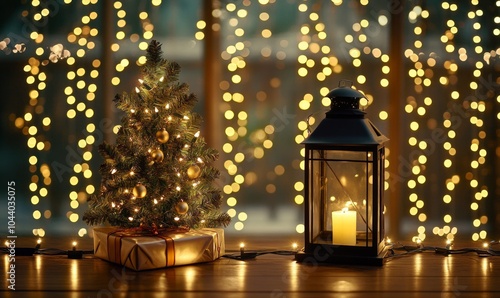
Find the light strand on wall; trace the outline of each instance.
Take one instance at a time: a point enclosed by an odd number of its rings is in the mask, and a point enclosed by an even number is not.
[[[412,152],[416,152],[410,161],[409,169],[411,173],[405,187],[410,191],[408,197],[410,204],[409,212],[411,216],[415,216],[420,224],[417,228],[417,235],[413,237],[413,240],[425,241],[426,235],[426,228],[423,223],[427,222],[427,215],[425,211],[425,197],[419,192],[427,187],[427,156],[423,153],[429,145],[424,134],[420,133],[426,128],[422,126],[422,117],[427,114],[427,109],[432,105],[432,97],[426,97],[423,101],[420,95],[424,89],[430,86],[430,79],[428,78],[433,76],[432,66],[435,64],[434,55],[429,55],[429,57],[424,57],[418,54],[424,45],[422,39],[423,27],[416,21],[419,19],[424,20],[429,17],[429,12],[418,5],[410,7],[407,19],[409,25],[413,31],[411,48],[406,49],[404,53],[411,66],[408,71],[408,75],[413,84],[413,90],[417,95],[411,95],[407,96],[405,110],[409,115],[414,115],[413,120],[409,124],[409,129],[411,137],[408,138],[408,144],[413,147]]]
[[[230,75],[230,80],[224,80],[220,82],[219,86],[223,92],[221,110],[224,114],[224,118],[227,122],[227,126],[223,129],[227,138],[227,142],[223,144],[222,150],[229,156],[223,163],[228,175],[233,181],[226,181],[222,191],[227,195],[230,196],[227,201],[228,206],[232,207],[227,212],[232,218],[240,219],[232,222],[235,230],[244,230],[244,222],[247,218],[247,213],[239,211],[235,208],[238,202],[238,194],[241,190],[241,186],[245,181],[245,176],[241,164],[246,158],[245,153],[240,151],[238,147],[238,140],[245,137],[248,132],[247,126],[248,122],[246,112],[241,107],[245,99],[245,95],[241,91],[240,84],[244,78],[243,70],[246,66],[246,59],[250,54],[250,50],[247,43],[243,42],[245,36],[244,21],[248,14],[248,8],[250,2],[246,1],[241,4],[229,3],[220,10],[214,10],[214,17],[219,16],[222,23],[227,21],[228,28],[223,28],[230,32],[223,44],[227,44],[221,54],[222,59],[227,62],[227,69]],[[237,126],[236,130],[233,126]]]
[[[98,0],[80,2],[84,11],[90,10],[89,14],[82,14],[80,21],[67,36],[67,41],[74,46],[76,56],[67,58],[68,70],[66,74],[67,84],[63,90],[66,97],[67,109],[66,116],[70,122],[81,123],[76,127],[82,127],[81,131],[77,129],[75,135],[68,140],[71,144],[66,148],[73,148],[73,144],[77,145],[78,159],[74,160],[75,163],[70,165],[73,174],[67,179],[70,186],[68,195],[70,208],[66,213],[67,220],[81,226],[78,208],[87,201],[87,197],[96,191],[92,181],[93,173],[91,163],[93,156],[92,151],[97,138],[93,135],[100,129],[96,124],[94,107],[99,76],[99,69],[102,62],[98,59],[94,59],[89,67],[87,67],[88,57],[95,48],[98,41],[99,31],[95,24],[98,19],[97,6]],[[87,228],[81,227],[77,233],[81,237],[87,234]]]
[[[34,55],[28,59],[28,63],[23,68],[27,75],[26,81],[28,89],[29,102],[25,109],[25,113],[23,117],[18,117],[15,121],[15,125],[22,130],[22,133],[28,137],[27,143],[28,151],[32,153],[28,159],[31,176],[29,187],[31,194],[31,204],[35,207],[32,216],[37,222],[43,217],[48,220],[52,215],[49,209],[42,210],[50,205],[47,199],[49,192],[49,188],[52,183],[51,171],[49,166],[44,157],[51,148],[51,143],[48,137],[48,133],[51,129],[52,117],[46,116],[48,112],[45,108],[46,100],[47,76],[43,69],[48,62],[44,57],[49,55],[47,48],[43,46],[45,37],[39,30],[30,32],[29,37],[32,41],[26,47],[37,47],[34,51]],[[23,18],[34,22],[38,22],[42,24],[48,22],[50,12],[47,7],[42,7],[40,1],[32,1],[28,9],[21,13]],[[45,236],[45,231],[42,224],[36,224],[38,227],[33,228],[33,233],[41,237]]]
[[[445,176],[441,182],[445,192],[442,198],[445,212],[440,214],[444,226],[434,226],[432,230],[433,234],[453,240],[458,231],[458,220],[454,220],[454,216],[457,200],[467,200],[459,189],[469,188],[466,193],[472,194],[470,206],[471,214],[475,214],[472,219],[472,224],[478,231],[472,233],[472,240],[477,241],[488,237],[484,226],[488,221],[487,216],[479,213],[486,211],[481,205],[488,196],[488,188],[481,173],[486,161],[486,145],[482,143],[486,136],[486,132],[483,127],[486,108],[484,101],[477,98],[478,80],[481,74],[483,56],[487,54],[482,47],[480,32],[481,24],[478,19],[483,15],[482,10],[477,8],[478,1],[471,0],[470,10],[466,12],[468,22],[461,22],[461,15],[467,7],[447,2],[441,3],[442,13],[445,17],[446,28],[440,38],[443,48],[434,49],[438,52],[426,52],[426,46],[420,38],[429,17],[429,12],[416,5],[409,8],[408,23],[414,24],[412,37],[413,43],[412,48],[405,49],[405,56],[414,64],[407,74],[414,82],[414,94],[407,97],[406,113],[412,116],[408,127],[414,136],[408,138],[409,145],[422,154],[413,157],[411,170],[413,177],[407,183],[410,203],[415,204],[409,209],[410,215],[415,216],[421,223],[413,240],[423,241],[426,237],[426,229],[424,223],[427,219],[424,205],[432,206],[432,197],[426,197],[424,184],[431,175],[426,169],[434,165],[426,165],[429,156],[434,153],[435,148],[442,148],[444,157],[442,165]],[[443,141],[419,139],[415,136],[424,136],[419,118],[442,106],[438,99],[432,98],[432,88],[439,88],[446,91],[449,99],[448,108],[442,115]],[[435,118],[428,116],[427,127],[434,136],[441,130]],[[461,47],[456,39],[470,38],[472,42],[470,48]],[[461,173],[464,156],[470,163],[469,171]],[[473,68],[473,77],[470,78],[464,75],[468,68]],[[470,145],[469,151],[463,145],[463,140],[469,138]],[[464,84],[469,84],[469,91],[464,92]],[[421,26],[418,19],[423,21]],[[470,136],[465,132],[471,132]],[[468,83],[463,81],[469,79]],[[471,26],[470,30],[466,26]]]
[[[485,100],[487,97],[484,90],[479,90],[478,81],[482,76],[482,69],[484,64],[481,60],[490,52],[482,47],[481,25],[481,19],[483,15],[483,11],[477,7],[479,0],[471,0],[470,10],[466,13],[469,20],[471,21],[467,23],[471,25],[473,34],[472,38],[474,49],[472,53],[467,53],[467,49],[461,48],[458,51],[460,61],[467,61],[473,56],[473,76],[469,85],[472,93],[477,95],[470,102],[470,107],[476,116],[471,116],[469,120],[474,135],[471,136],[470,153],[471,157],[470,170],[465,176],[466,180],[470,180],[469,185],[473,196],[470,200],[470,207],[472,216],[472,225],[475,230],[471,237],[473,241],[485,240],[487,237],[487,232],[485,226],[488,222],[488,218],[484,213],[487,209],[486,203],[488,198],[488,188],[485,182],[485,176],[481,174],[486,164],[487,143],[485,141],[487,134],[484,127],[487,110]]]

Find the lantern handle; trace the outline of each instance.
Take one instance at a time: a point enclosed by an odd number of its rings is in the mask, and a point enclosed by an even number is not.
[[[347,87],[352,88],[353,84],[353,81],[345,79],[341,79],[339,82],[338,88],[339,87]],[[350,83],[349,85],[347,84]]]

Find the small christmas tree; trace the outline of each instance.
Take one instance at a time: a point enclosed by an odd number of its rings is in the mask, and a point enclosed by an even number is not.
[[[216,149],[208,148],[199,131],[202,117],[191,111],[198,99],[190,92],[187,84],[178,82],[180,67],[177,63],[168,61],[162,58],[161,44],[153,39],[147,50],[147,62],[142,66],[143,76],[139,86],[130,94],[117,95],[114,100],[117,107],[125,112],[117,136],[115,145],[104,142],[99,147],[99,151],[105,161],[100,168],[102,179],[99,192],[89,197],[89,208],[82,217],[89,225],[106,223],[123,228],[140,227],[155,233],[161,228],[173,228],[182,227],[197,228],[227,226],[231,218],[225,213],[220,212],[222,197],[214,182],[220,172],[210,164],[219,157]]]

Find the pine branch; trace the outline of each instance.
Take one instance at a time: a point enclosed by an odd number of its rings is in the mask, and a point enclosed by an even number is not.
[[[154,40],[152,40],[149,45],[147,49],[146,59],[147,57],[146,67],[154,67],[159,64],[163,61],[162,55],[163,53],[161,49],[161,45],[158,41]]]

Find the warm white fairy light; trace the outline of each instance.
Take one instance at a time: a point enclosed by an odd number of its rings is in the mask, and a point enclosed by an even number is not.
[[[97,87],[94,81],[98,81],[100,60],[95,58],[88,67],[82,67],[81,62],[88,52],[92,51],[95,47],[95,39],[99,31],[93,26],[98,14],[93,10],[95,1],[82,3],[89,8],[81,19],[81,23],[76,22],[76,27],[70,30],[65,41],[56,45],[43,43],[49,40],[41,33],[34,31],[29,34],[29,38],[33,40],[32,46],[41,46],[34,51],[36,55],[28,59],[29,64],[24,67],[25,72],[33,74],[25,80],[30,87],[39,81],[37,88],[29,91],[29,110],[35,110],[36,115],[42,116],[43,131],[51,131],[51,116],[44,116],[49,110],[44,110],[43,103],[39,100],[46,96],[43,92],[52,81],[47,78],[43,67],[51,63],[65,63],[69,65],[69,70],[66,74],[67,83],[64,89],[68,106],[66,113],[67,119],[74,119],[81,113],[87,123],[85,134],[89,133],[84,139],[76,140],[82,153],[83,161],[74,165],[70,164],[74,171],[69,178],[58,175],[58,179],[67,179],[70,185],[70,209],[77,209],[81,202],[85,201],[87,196],[95,191],[95,187],[91,183],[87,185],[87,179],[91,179],[93,174],[89,166],[92,156],[91,150],[96,138],[92,135],[96,128],[93,122],[94,111],[92,105]],[[36,163],[32,155],[30,159],[30,172],[35,174],[39,167],[43,177],[36,179],[35,185],[40,183],[39,194],[32,196],[31,200],[34,205],[38,205],[41,197],[46,197],[52,180],[50,169],[45,162]],[[37,127],[32,126],[29,131],[32,136],[28,142],[28,148],[35,148],[40,151],[51,151],[51,140],[33,129]],[[46,24],[51,21],[47,9],[40,6],[38,1],[34,1],[30,9],[23,11],[23,18],[29,17],[30,12],[34,20]],[[67,212],[68,219],[72,222],[78,222],[78,214],[73,212]],[[42,228],[32,230],[36,235],[44,237],[45,232]],[[49,219],[52,214],[48,208],[43,213],[44,218]],[[25,121],[34,121],[29,111],[25,116]],[[75,199],[73,187],[81,189],[77,194],[79,200]],[[16,126],[20,128],[23,124],[16,118]],[[48,57],[49,60],[41,61],[40,57]],[[29,27],[36,30],[43,27]],[[33,215],[40,219],[35,211]],[[66,2],[60,5],[71,5]],[[74,136],[70,131],[70,137]],[[71,48],[71,52],[66,48]]]
[[[405,55],[412,65],[409,76],[415,85],[415,91],[424,91],[427,87],[441,85],[449,91],[450,104],[467,96],[451,83],[464,64],[476,60],[483,63],[472,63],[474,79],[469,82],[471,93],[475,92],[487,59],[482,58],[490,50],[484,48],[483,25],[479,22],[485,17],[477,1],[469,1],[472,5],[450,3],[445,1],[440,7],[447,18],[442,22],[447,25],[440,38],[443,51],[456,57],[457,62],[427,52],[424,37],[425,27],[419,25],[429,17],[429,12],[417,4],[408,8],[407,22],[412,26],[411,54]],[[374,21],[364,16],[345,26],[350,30],[340,43],[347,48],[348,59],[339,59],[326,41],[333,37],[322,19],[322,14],[314,10],[310,3],[299,3],[296,7],[306,20],[300,28],[301,38],[294,47],[299,49],[297,78],[310,77],[325,87],[300,96],[299,108],[305,111],[314,111],[314,104],[325,99],[318,98],[317,94],[324,94],[324,88],[332,88],[325,83],[334,75],[339,75],[347,65],[360,74],[356,78],[356,85],[369,86],[374,77],[378,79],[377,84],[384,88],[394,83],[387,80],[389,57],[370,43],[370,35],[366,33],[375,22],[385,31],[389,17],[380,14]],[[231,31],[231,41],[221,54],[230,74],[229,78],[220,82],[225,107],[233,113],[223,114],[227,121],[226,141],[222,148],[230,157],[223,163],[230,176],[243,175],[242,186],[258,174],[244,169],[242,162],[249,159],[247,152],[238,152],[238,141],[252,133],[247,126],[247,113],[240,106],[251,94],[244,94],[238,89],[245,77],[250,49],[246,42],[252,38],[242,24],[252,17],[253,5],[259,5],[259,38],[266,40],[278,36],[270,28],[269,21],[273,19],[272,10],[273,1],[248,2],[242,3],[226,3],[220,10],[214,11],[214,15],[229,15],[228,19],[221,19]],[[444,127],[450,139],[437,148],[444,154],[442,169],[450,173],[443,183],[447,193],[441,199],[446,209],[456,203],[458,186],[464,184],[475,191],[474,201],[470,203],[470,209],[474,216],[471,223],[475,231],[472,240],[486,239],[487,235],[485,227],[492,222],[484,213],[485,200],[491,198],[492,189],[488,189],[481,174],[490,157],[486,155],[486,117],[489,110],[484,100],[470,103],[471,110],[475,115],[469,119],[464,119],[463,125],[473,129],[470,152],[474,159],[467,162],[469,170],[466,174],[453,172],[459,161],[460,148],[458,142],[459,131],[453,128],[453,123],[444,119],[437,122]],[[39,47],[24,68],[29,96],[29,110],[15,120],[15,126],[26,131],[30,153],[29,161],[31,202],[40,215],[55,175],[43,157],[52,145],[50,140],[42,140],[45,132],[50,130],[53,120],[40,102],[50,81],[43,68],[43,57],[48,56],[47,36],[33,31],[29,36],[34,46]],[[94,49],[100,33],[93,23],[99,20],[97,13],[92,11],[99,1],[83,1],[82,5],[88,8],[78,24],[67,34],[67,40],[76,50],[66,62],[71,67],[67,74],[68,83],[64,91],[67,103],[67,118],[73,119],[79,115],[93,115],[91,102],[95,97],[96,86],[93,81],[100,82],[101,58],[91,60],[91,66],[83,68],[78,65]],[[122,57],[121,46],[129,41],[144,51],[153,35],[154,25],[148,13],[139,9],[135,16],[140,22],[140,32],[130,32],[125,16],[130,13],[122,1],[114,1],[113,5],[117,18],[113,41],[110,46],[116,57]],[[429,162],[423,154],[417,157],[418,165],[412,167],[411,183],[404,186],[411,190],[408,197],[413,217],[423,226],[429,222],[425,209],[430,198],[423,196],[423,190],[429,183]],[[92,156],[87,154],[86,159],[73,169],[74,173],[67,179],[73,191],[83,187],[84,191],[76,191],[70,196],[72,209],[80,203],[86,194],[93,192],[91,185],[81,185],[93,176],[90,166]],[[417,118],[428,117],[430,111],[435,110],[438,99],[429,97],[422,103],[418,102],[419,96],[404,98],[409,103],[405,108],[406,115]],[[447,237],[446,231],[453,235],[458,231],[453,224],[456,220],[451,211],[439,215],[444,223],[432,231],[441,236]],[[91,135],[99,130],[91,117],[85,131],[91,136],[77,141],[80,150],[90,152],[97,138]],[[264,59],[286,57],[285,41],[281,41],[280,46],[257,49]],[[111,84],[116,87],[121,83],[124,70],[132,63],[125,59],[117,59]],[[361,72],[367,64],[368,58],[375,59],[380,63],[380,74],[369,76]],[[51,20],[52,15],[44,15],[34,4],[25,12],[41,23]],[[471,32],[470,47],[455,44],[454,40],[463,32]],[[252,158],[263,158],[265,150],[273,147],[267,142],[252,152]],[[468,28],[461,29],[456,12],[465,8]],[[422,135],[426,124],[418,120],[419,127],[409,127],[413,136]],[[232,183],[223,188],[226,194],[234,195],[241,190]],[[201,20],[195,24],[200,31],[196,35],[196,40],[203,40],[202,31],[207,24]],[[412,149],[419,150],[422,140],[415,137],[415,141],[410,138]],[[275,128],[271,125],[262,129],[264,137],[271,136]],[[380,120],[388,121],[390,116],[386,111],[378,111]],[[256,94],[257,100],[264,101],[268,96],[265,90]],[[334,1],[328,4],[335,8],[346,5],[346,1]],[[298,186],[294,200],[298,205],[303,203]],[[296,135],[297,143],[306,136],[305,132]],[[269,84],[279,87],[279,79],[272,79]],[[137,59],[137,64],[143,64],[146,58],[142,56]],[[299,128],[305,126],[304,120],[297,120]],[[50,212],[44,212],[40,217],[50,218]],[[445,75],[438,75],[440,68],[444,68]],[[494,29],[494,35],[498,36],[500,31]],[[368,1],[362,1],[359,5],[365,6]],[[76,94],[84,89],[85,95]],[[221,30],[216,25],[212,30]],[[316,71],[320,64],[322,71]]]

